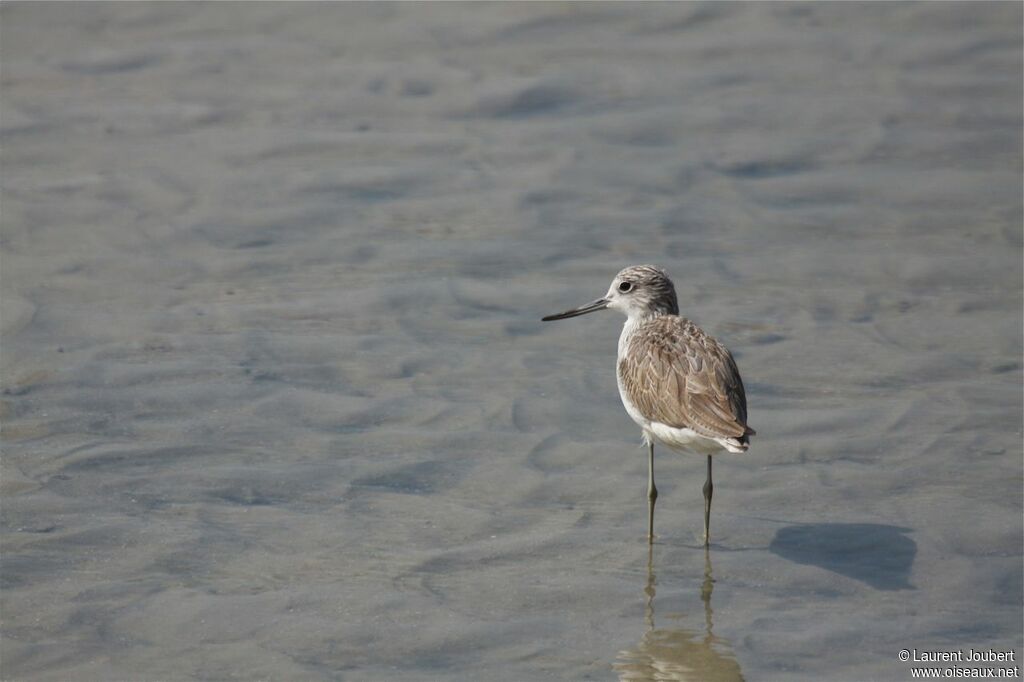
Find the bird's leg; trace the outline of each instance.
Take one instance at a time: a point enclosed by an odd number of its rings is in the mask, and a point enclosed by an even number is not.
[[[649,544],[653,544],[654,534],[654,513],[655,505],[658,493],[654,480],[654,448],[653,441],[648,443],[649,449],[649,482],[648,491],[649,513],[649,535],[648,533]]]
[[[708,547],[710,543],[709,525],[710,519],[710,513],[713,490],[712,475],[712,455],[707,455],[707,478],[703,487],[705,503],[704,528],[704,546]]]

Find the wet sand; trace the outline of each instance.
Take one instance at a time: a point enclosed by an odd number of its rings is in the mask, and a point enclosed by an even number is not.
[[[2,664],[3,680],[315,680],[532,679],[909,680],[900,648],[1022,650],[1022,11],[1020,3],[838,4],[4,4],[0,9],[2,168],[2,463]],[[757,435],[749,454],[716,459],[711,552],[701,549],[703,461],[658,450],[658,541],[647,557],[645,451],[615,392],[614,355],[622,318],[611,312],[546,325],[539,317],[597,298],[623,265],[660,263],[674,276],[683,313],[725,342],[738,358]]]

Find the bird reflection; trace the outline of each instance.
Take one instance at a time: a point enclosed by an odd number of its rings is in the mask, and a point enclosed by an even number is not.
[[[646,597],[645,617],[647,630],[636,647],[620,652],[613,666],[622,682],[661,681],[740,682],[744,680],[739,665],[729,649],[728,644],[713,634],[711,598],[714,583],[709,552],[705,549],[705,569],[701,592],[704,609],[704,633],[680,628],[656,628],[655,623],[654,603],[656,579],[652,566],[653,552],[651,548],[648,558],[648,576],[644,590]]]

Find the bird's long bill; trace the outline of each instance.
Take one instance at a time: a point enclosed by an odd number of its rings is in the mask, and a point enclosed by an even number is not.
[[[543,317],[541,321],[551,321],[569,318],[604,309],[608,306],[609,300],[602,298],[575,309],[560,313]]]

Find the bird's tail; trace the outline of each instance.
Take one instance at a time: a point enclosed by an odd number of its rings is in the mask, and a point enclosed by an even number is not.
[[[749,446],[749,437],[757,434],[753,428],[744,425],[744,432],[742,436],[724,439],[723,443],[730,452],[744,452],[748,450]]]

